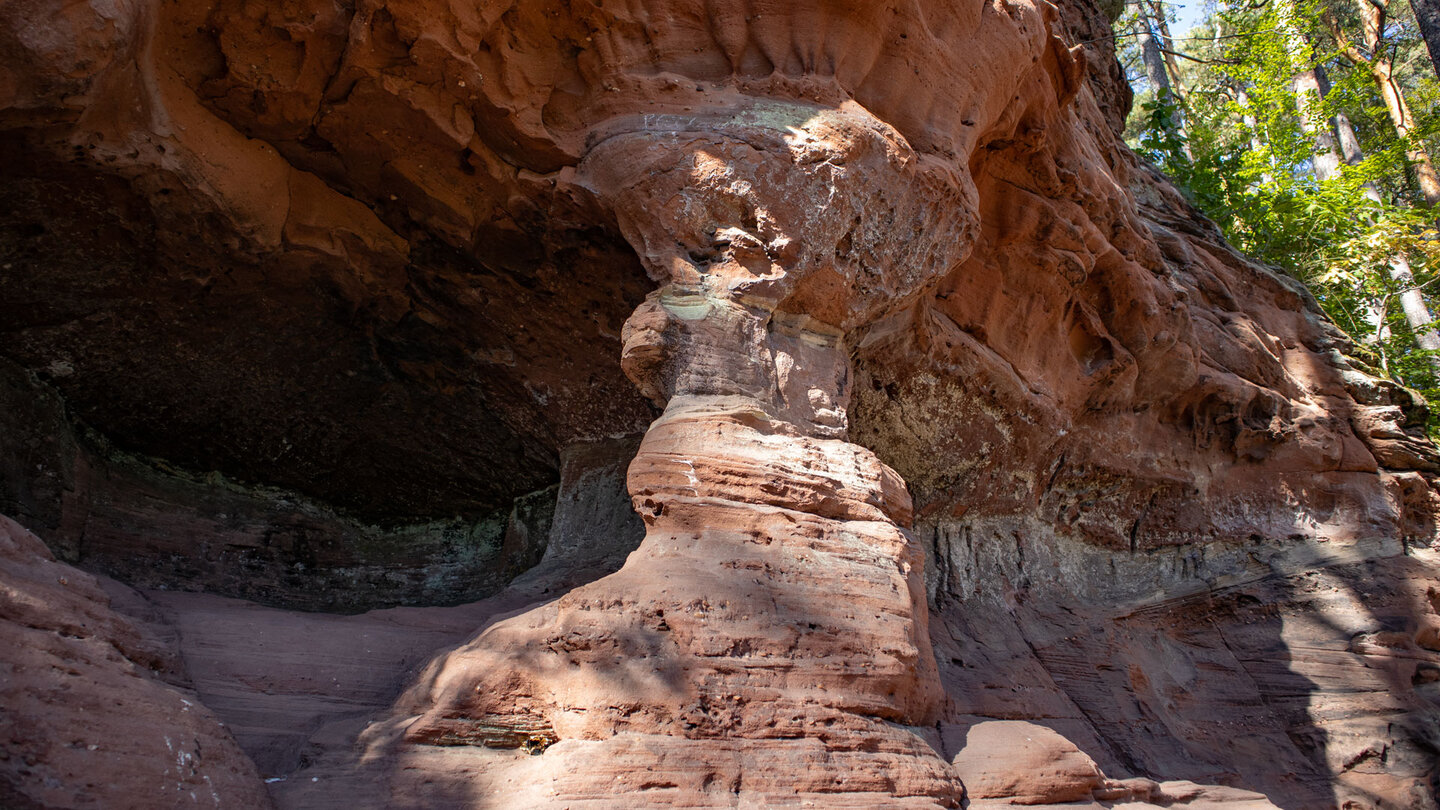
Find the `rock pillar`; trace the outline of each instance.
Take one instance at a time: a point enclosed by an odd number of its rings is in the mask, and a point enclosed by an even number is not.
[[[434,669],[412,697],[421,716],[405,732],[409,742],[546,749],[545,757],[574,758],[556,791],[561,800],[606,794],[638,775],[687,794],[748,792],[768,797],[867,792],[953,803],[963,795],[959,782],[919,729],[935,724],[943,695],[928,638],[921,549],[907,533],[912,507],[903,480],[869,451],[846,441],[851,342],[860,328],[902,305],[964,253],[974,229],[969,181],[918,157],[897,133],[855,105],[840,110],[753,101],[723,115],[632,120],[594,147],[574,179],[607,203],[660,286],[625,324],[623,365],[629,377],[665,410],[650,428],[627,475],[632,501],[647,525],[646,539],[621,570],[541,608],[495,625]]]

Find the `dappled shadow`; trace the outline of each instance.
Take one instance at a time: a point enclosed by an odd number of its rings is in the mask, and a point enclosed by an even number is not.
[[[904,649],[905,618],[876,598],[876,590],[893,597],[894,563],[875,557],[868,538],[834,536],[845,524],[773,507],[715,502],[705,504],[723,522],[726,509],[750,514],[770,530],[703,529],[695,533],[654,532],[626,569],[522,618],[512,634],[498,625],[415,690],[419,707],[435,706],[406,733],[410,742],[481,742],[493,727],[524,725],[519,716],[535,711],[552,718],[559,741],[530,762],[479,751],[450,754],[491,770],[452,777],[470,785],[470,806],[509,807],[526,799],[501,786],[519,773],[537,773],[560,800],[610,792],[605,780],[619,780],[659,803],[669,795],[794,793],[885,797],[958,794],[931,731],[916,731],[885,721],[906,719],[907,692],[925,687],[913,661],[892,660],[918,652]],[[395,756],[399,770],[439,762],[443,754],[396,740]],[[854,569],[845,600],[835,599],[833,572]],[[862,587],[857,565],[874,566],[876,574]],[[828,524],[828,538],[811,533]],[[445,683],[459,676],[459,688]]]
[[[942,676],[959,714],[1027,720],[1055,729],[1089,755],[1111,776],[1139,776],[1235,786],[1260,791],[1285,810],[1337,807],[1433,807],[1440,708],[1427,674],[1440,657],[1414,643],[1419,630],[1435,620],[1434,607],[1414,599],[1438,580],[1433,560],[1378,555],[1374,558],[1254,572],[1247,580],[1209,589],[1197,576],[1185,595],[1118,609],[1079,602],[1056,593],[1032,593],[996,576],[992,598],[940,593],[933,630]],[[1159,566],[1168,552],[1159,550],[1151,555]]]

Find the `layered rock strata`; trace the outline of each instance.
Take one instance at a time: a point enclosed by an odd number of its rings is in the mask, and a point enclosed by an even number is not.
[[[544,561],[491,603],[450,612],[288,619],[204,596],[158,596],[213,707],[233,721],[283,806],[944,806],[1004,802],[1434,809],[1440,722],[1435,633],[1436,456],[1417,397],[1367,371],[1299,285],[1247,261],[1118,140],[1129,101],[1102,10],[1089,3],[485,2],[70,4],[25,0],[0,9],[0,129],[13,159],[0,168],[0,301],[13,313],[0,352],[59,393],[72,416],[129,452],[179,463],[186,486],[91,485],[33,462],[77,457],[57,428],[23,426],[2,490],[55,547],[101,569],[250,596],[282,581],[307,608],[388,604],[375,590],[345,601],[305,589],[337,586],[351,561],[396,571],[390,601],[426,601],[426,571],[445,564],[423,541],[376,555],[358,525],[508,517],[504,552],[450,569],[493,589],[548,545]],[[222,554],[288,521],[261,500],[220,498],[244,526],[196,519],[215,473],[332,503],[328,575],[282,579],[285,545],[249,583],[246,554]],[[648,424],[625,485],[646,537],[619,572],[594,579],[629,549],[613,476],[590,474]],[[80,805],[89,786],[34,776],[69,751],[37,752],[15,791]],[[438,651],[401,696],[394,693],[423,647],[456,642],[466,621],[482,625],[458,650]],[[333,682],[316,686],[294,670],[313,651]],[[255,780],[238,777],[226,800],[251,801]],[[164,727],[184,722],[149,702],[142,713]],[[90,535],[89,519],[130,524]],[[95,695],[121,676],[97,669]]]
[[[844,331],[925,286],[968,244],[963,185],[925,166],[896,133],[857,107],[835,111],[804,105],[754,104],[730,118],[649,121],[647,130],[611,136],[581,164],[582,179],[612,203],[661,288],[627,320],[622,364],[640,389],[666,407],[643,440],[627,477],[630,494],[647,527],[646,539],[620,572],[575,590],[541,610],[502,622],[435,666],[403,704],[423,714],[404,731],[406,744],[542,747],[560,770],[567,760],[614,756],[645,764],[646,779],[681,802],[738,794],[762,803],[869,793],[957,805],[964,792],[946,764],[914,729],[935,723],[942,698],[926,625],[921,549],[906,532],[912,504],[901,480],[868,451],[844,441],[850,373]],[[915,234],[900,251],[862,264],[856,253],[883,242],[890,226]],[[555,791],[556,805],[593,797],[579,784]],[[764,761],[809,764],[800,782],[788,764],[773,770]],[[709,764],[720,751],[736,759],[729,767]],[[845,583],[845,599],[833,599],[836,578]]]
[[[143,588],[202,591],[294,609],[352,612],[399,604],[456,604],[492,595],[544,556],[557,506],[557,486],[523,494],[499,508],[468,516],[375,524],[289,489],[238,484],[216,471],[200,476],[161,460],[125,452],[69,418],[63,401],[53,388],[0,359],[0,513],[12,516],[42,536],[60,559]],[[624,464],[634,453],[623,441],[575,444],[573,451],[604,455],[612,446],[617,451],[608,463]],[[558,534],[574,536],[573,527]]]
[[[272,806],[252,763],[212,712],[191,692],[176,687],[184,681],[184,669],[172,639],[154,635],[113,609],[111,597],[95,577],[54,560],[37,537],[0,515],[0,643],[5,651],[0,678],[0,803],[9,808],[202,807],[248,809]],[[121,586],[115,586],[120,597],[143,602]]]

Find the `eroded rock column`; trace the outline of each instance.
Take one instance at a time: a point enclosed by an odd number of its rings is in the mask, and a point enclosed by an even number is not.
[[[586,158],[576,179],[609,204],[660,287],[626,322],[623,364],[632,381],[666,409],[648,431],[628,475],[629,494],[647,525],[646,539],[620,571],[527,614],[501,622],[433,668],[408,698],[419,717],[404,732],[408,743],[545,749],[547,792],[532,799],[599,799],[642,789],[676,791],[698,806],[743,794],[773,802],[820,794],[881,794],[899,801],[959,803],[961,784],[922,731],[938,718],[942,694],[927,633],[921,550],[906,533],[912,505],[902,479],[867,450],[846,441],[850,375],[849,344],[859,328],[901,308],[968,248],[974,226],[968,180],[917,156],[898,134],[857,106],[835,109],[751,101],[723,114],[625,121]]]

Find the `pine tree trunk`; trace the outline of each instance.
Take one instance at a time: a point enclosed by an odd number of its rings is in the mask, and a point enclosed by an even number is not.
[[[1154,24],[1158,33],[1166,68],[1169,75],[1171,90],[1176,101],[1182,104],[1186,103],[1186,92],[1181,79],[1181,75],[1176,57],[1173,55],[1176,49],[1163,9],[1156,0],[1146,0],[1150,9],[1150,17]]]
[[[1405,312],[1405,322],[1422,350],[1440,350],[1440,334],[1434,328],[1434,320],[1424,297],[1416,287],[1416,276],[1410,269],[1410,260],[1402,254],[1390,259],[1390,280],[1400,287],[1400,308]],[[1315,175],[1323,181],[1338,169],[1338,161],[1344,156],[1345,163],[1354,166],[1366,158],[1355,134],[1355,127],[1343,112],[1339,112],[1322,128],[1312,123],[1306,124],[1305,105],[1302,101],[1302,125],[1308,125],[1308,131],[1321,130],[1324,135],[1316,134],[1316,146],[1321,154],[1316,154]],[[1308,74],[1315,87],[1316,99],[1323,99],[1331,87],[1323,69],[1316,66]],[[1383,339],[1385,326],[1380,321],[1380,308],[1367,301],[1365,318],[1375,330],[1375,339]],[[1379,187],[1368,181],[1362,187],[1365,197],[1378,205],[1385,203]],[[1440,355],[1427,359],[1431,369],[1440,379]],[[1333,124],[1340,138],[1332,138],[1329,124]],[[1300,77],[1296,75],[1296,87],[1299,92]],[[1322,175],[1322,162],[1326,170]]]
[[[1136,13],[1135,31],[1141,51],[1147,79],[1155,95],[1155,100],[1165,106],[1166,117],[1163,125],[1178,135],[1183,153],[1188,160],[1194,160],[1186,133],[1178,95],[1156,34],[1156,19],[1147,0],[1132,0],[1131,7]]]
[[[1404,254],[1392,257],[1389,267],[1389,277],[1401,290],[1399,297],[1406,321],[1421,350],[1440,350],[1440,333],[1435,330],[1433,318],[1421,291],[1416,288],[1412,269]],[[1338,134],[1338,145],[1345,164],[1356,165],[1364,160],[1364,153],[1351,122],[1343,112],[1338,112],[1332,120]],[[1366,198],[1377,204],[1383,204],[1383,197],[1375,182],[1367,182],[1361,187]],[[1322,69],[1317,68],[1318,89],[1322,97],[1330,90]],[[1368,302],[1366,320],[1379,321],[1379,308]],[[1428,364],[1440,379],[1440,356],[1428,357]],[[1384,337],[1383,323],[1372,322],[1376,340]],[[1319,164],[1317,160],[1317,176]]]
[[[1440,0],[1410,0],[1419,28],[1427,46],[1433,68],[1438,78],[1440,78]]]
[[[1343,32],[1333,15],[1327,12],[1324,17],[1343,53],[1354,65],[1366,68],[1372,75],[1397,135],[1407,143],[1407,155],[1415,171],[1421,194],[1426,204],[1432,207],[1440,205],[1440,175],[1422,142],[1414,137],[1415,125],[1414,117],[1402,90],[1393,73],[1393,63],[1385,40],[1386,12],[1389,0],[1356,0],[1363,29],[1365,46],[1369,52],[1368,56],[1353,44]]]
[[[1147,80],[1153,91],[1157,101],[1172,103],[1173,92],[1161,50],[1155,36],[1148,5],[1144,0],[1140,0],[1132,5],[1137,14],[1136,29],[1137,42],[1140,47]]]
[[[1320,110],[1322,101],[1328,85],[1315,63],[1313,47],[1298,26],[1294,4],[1289,0],[1278,0],[1279,24],[1291,66],[1295,72],[1292,81],[1302,130],[1311,136],[1315,143],[1314,170],[1317,179],[1324,181],[1332,177],[1340,166],[1340,155],[1336,140]]]
[[[1418,137],[1414,137],[1415,123],[1413,114],[1399,85],[1393,77],[1393,67],[1389,59],[1371,61],[1371,70],[1398,136],[1407,141],[1407,155],[1414,168],[1423,199],[1431,208],[1440,204],[1440,176],[1430,156]]]
[[[1293,80],[1302,129],[1313,138],[1315,144],[1314,171],[1318,180],[1325,181],[1334,176],[1341,162],[1341,157],[1337,141],[1327,121],[1320,113],[1320,103],[1323,99],[1324,91],[1320,75],[1316,68],[1311,67],[1297,73]]]

